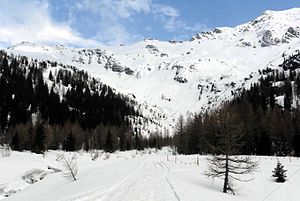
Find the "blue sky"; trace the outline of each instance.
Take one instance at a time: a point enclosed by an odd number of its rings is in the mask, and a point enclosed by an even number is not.
[[[72,46],[83,47],[97,46],[102,44],[106,45],[117,44],[129,44],[145,38],[153,38],[161,40],[184,40],[199,32],[222,26],[233,26],[250,21],[258,16],[265,10],[282,10],[300,6],[300,0],[1,0],[0,9],[0,46],[8,46],[23,41],[28,41],[42,43],[59,43]]]

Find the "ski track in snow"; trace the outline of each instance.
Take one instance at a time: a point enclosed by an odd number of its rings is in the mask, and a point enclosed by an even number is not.
[[[268,196],[267,194],[262,201],[270,200],[269,199],[270,197],[279,190],[282,186],[283,185],[279,185],[279,186],[274,189],[274,190],[269,193],[268,192]],[[300,168],[298,169],[297,170],[292,173],[294,174],[291,174],[288,178],[289,180],[294,177],[298,172],[299,174]]]
[[[77,196],[70,199],[63,200],[66,201],[86,201],[99,200],[98,198],[110,192],[115,190],[116,189],[121,185],[131,178],[137,172],[134,172],[126,177],[116,184],[109,188],[103,191],[99,191],[95,190],[92,192],[88,192]],[[101,198],[100,200],[102,200]]]
[[[116,201],[120,200],[127,201],[159,201],[163,200],[168,201],[181,201],[174,187],[171,182],[167,177],[170,172],[170,170],[166,164],[161,161],[149,160],[143,160],[139,168],[133,173],[128,176],[120,182],[110,188],[103,191],[90,193],[86,193],[70,199],[64,201]]]
[[[170,155],[171,152],[161,151],[157,153],[145,154],[141,154],[135,151],[121,152],[112,154],[109,159],[105,160],[101,158],[95,161],[91,160],[90,153],[79,154],[78,164],[79,170],[77,182],[64,179],[60,172],[47,175],[43,180],[39,180],[33,184],[28,184],[21,178],[25,173],[31,170],[38,169],[48,171],[47,167],[49,166],[60,168],[60,163],[56,162],[57,151],[51,151],[46,154],[45,158],[41,159],[42,156],[24,152],[13,152],[12,156],[8,158],[0,158],[0,167],[2,174],[0,174],[0,181],[4,192],[0,195],[0,199],[4,201],[100,201],[197,201],[201,200],[208,201],[253,201],[283,201],[287,200],[294,201],[299,201],[300,193],[298,189],[300,178],[300,158],[278,157],[255,157],[260,163],[260,167],[251,181],[244,183],[234,182],[237,193],[235,196],[229,194],[225,194],[221,191],[223,183],[222,179],[215,179],[213,182],[202,174],[207,170],[207,165],[206,156],[193,155],[191,156],[180,155],[176,156],[177,160]],[[277,184],[271,176],[277,160],[281,161],[287,170],[287,181],[283,184]],[[10,193],[9,197],[5,197],[5,193]],[[199,165],[195,164],[199,157]]]
[[[105,193],[101,193],[102,195],[86,199],[82,199],[79,201],[115,201],[119,200],[128,201],[158,201],[162,200],[171,201],[180,201],[179,197],[176,192],[173,186],[167,177],[170,171],[166,165],[162,162],[158,161],[152,161],[144,160],[137,171],[129,176],[126,180]]]

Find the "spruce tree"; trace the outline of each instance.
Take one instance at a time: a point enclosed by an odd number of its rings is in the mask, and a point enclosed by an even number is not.
[[[43,120],[38,120],[38,124],[36,125],[35,134],[33,141],[33,144],[32,151],[38,154],[44,153],[45,149],[45,144],[46,138],[44,124],[42,121]]]
[[[286,80],[283,88],[285,94],[284,97],[284,108],[289,111],[292,109],[293,98],[292,94],[293,96],[292,91],[292,86],[290,80]]]
[[[300,133],[299,135],[298,133],[294,135],[293,138],[293,142],[294,156],[300,157]]]
[[[72,130],[67,136],[65,140],[64,141],[63,145],[63,149],[67,151],[75,151],[75,138],[72,132]]]
[[[278,161],[276,166],[274,170],[272,171],[273,173],[273,175],[271,176],[276,177],[276,182],[282,183],[286,181],[286,176],[285,172],[288,170],[285,170],[283,165]]]
[[[111,132],[109,131],[106,137],[106,140],[104,149],[106,152],[110,152],[110,153],[114,152],[113,141],[113,136]]]
[[[18,132],[16,132],[14,136],[12,138],[10,145],[12,149],[17,151],[21,151],[20,144],[20,140]]]

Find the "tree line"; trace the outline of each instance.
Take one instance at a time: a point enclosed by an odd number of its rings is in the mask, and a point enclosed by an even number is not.
[[[285,58],[283,64],[280,65],[278,69],[272,69],[268,68],[258,72],[261,76],[259,82],[251,85],[250,89],[244,90],[230,101],[223,104],[216,110],[198,114],[185,118],[181,116],[178,121],[174,139],[175,145],[179,153],[188,154],[222,154],[225,152],[215,148],[221,146],[220,137],[225,132],[239,133],[239,137],[231,140],[232,145],[238,145],[231,154],[260,155],[270,155],[285,156],[289,155],[300,156],[300,107],[298,103],[300,92],[300,52],[296,54]],[[221,126],[220,118],[224,120],[224,116],[226,117],[226,126]],[[224,115],[225,111],[231,115]]]
[[[155,147],[160,147],[167,143],[168,139],[165,139],[157,134],[153,134],[148,138],[144,138],[138,130],[132,129],[138,118],[144,118],[136,108],[136,102],[132,100],[128,97],[118,93],[109,86],[90,76],[85,71],[80,71],[73,67],[60,64],[56,62],[32,60],[25,57],[18,57],[11,55],[7,55],[3,50],[0,53],[0,143],[7,143],[15,150],[31,150],[37,153],[41,153],[48,149],[62,149],[70,151],[81,149],[103,149],[112,152],[118,149],[125,150],[134,148],[139,149],[150,146]]]

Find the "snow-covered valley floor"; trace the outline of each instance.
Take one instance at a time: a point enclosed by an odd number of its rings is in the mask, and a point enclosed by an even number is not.
[[[13,152],[10,157],[0,157],[0,198],[4,201],[105,201],[193,201],[246,200],[264,201],[262,200],[277,201],[300,200],[300,159],[296,158],[280,157],[254,157],[260,164],[258,169],[255,173],[252,181],[245,183],[235,183],[236,195],[226,194],[222,193],[222,180],[217,179],[213,180],[207,178],[204,173],[207,169],[206,156],[200,156],[194,155],[188,156],[178,155],[175,162],[175,156],[171,155],[167,148],[156,153],[148,150],[143,152],[131,151],[114,153],[109,155],[105,153],[100,154],[99,158],[92,160],[91,153],[76,153],[78,169],[77,181],[73,181],[63,177],[63,173],[55,170],[59,169],[64,170],[61,162],[57,161],[58,151],[49,151],[44,156],[26,152]],[[272,177],[272,171],[276,165],[278,158],[287,170],[287,181],[284,183],[275,183]],[[73,155],[73,153],[64,153],[67,155]],[[197,156],[199,159],[199,166],[197,163]],[[52,169],[48,169],[49,165]]]

